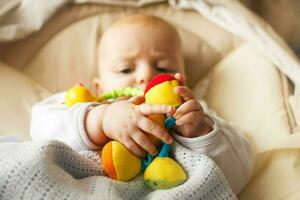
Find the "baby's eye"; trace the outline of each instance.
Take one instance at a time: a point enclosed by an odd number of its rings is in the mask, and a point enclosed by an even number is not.
[[[165,68],[157,67],[156,70],[162,73],[172,73],[175,71],[169,68]]]
[[[119,71],[119,72],[123,74],[128,74],[134,71],[132,70],[134,69],[129,68],[125,68]]]
[[[158,72],[163,73],[173,73],[175,68],[173,68],[171,63],[167,58],[166,60],[162,59],[164,60],[159,60],[155,63],[155,67]]]

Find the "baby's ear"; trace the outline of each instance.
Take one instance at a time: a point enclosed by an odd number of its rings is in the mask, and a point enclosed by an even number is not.
[[[101,86],[99,78],[94,78],[92,84],[92,90],[96,92],[98,96],[102,91]]]

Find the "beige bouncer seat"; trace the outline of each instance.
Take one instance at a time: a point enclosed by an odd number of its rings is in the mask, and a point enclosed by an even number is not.
[[[31,106],[51,94],[65,90],[70,87],[76,82],[81,82],[88,86],[97,73],[96,61],[97,63],[96,45],[103,31],[113,22],[120,17],[137,12],[156,15],[161,17],[173,24],[178,30],[182,39],[189,86],[193,89],[197,97],[205,100],[210,108],[223,118],[241,129],[253,143],[256,151],[256,164],[253,178],[238,198],[243,200],[300,199],[300,152],[300,133],[298,128],[300,121],[300,70],[299,63],[284,42],[271,30],[269,26],[252,13],[235,1],[209,1],[146,1],[103,1],[99,4],[87,4],[75,3],[57,7],[55,14],[51,14],[50,20],[45,23],[39,31],[32,29],[26,29],[4,34],[0,31],[0,38],[2,42],[0,46],[0,92],[1,96],[0,105],[1,114],[0,119],[0,135],[15,135],[26,140],[30,139],[29,130]],[[2,19],[0,24],[5,25]]]

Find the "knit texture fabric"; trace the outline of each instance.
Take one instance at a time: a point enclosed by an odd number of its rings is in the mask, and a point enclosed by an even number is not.
[[[219,168],[211,159],[204,155],[193,152],[175,142],[172,146],[172,157],[178,161],[188,174],[188,180],[183,184],[174,188],[165,190],[152,190],[145,185],[142,174],[137,177],[133,180],[128,182],[122,182],[110,179],[105,174],[101,167],[101,161],[99,158],[99,152],[91,151],[85,151],[78,153],[63,143],[56,141],[48,141],[44,142],[4,143],[0,143],[0,200],[35,199],[54,199],[69,200],[96,199],[94,200],[105,199],[110,200],[125,199],[131,200],[138,199],[161,199],[165,200],[172,199],[200,199],[215,200],[236,199],[236,198]]]

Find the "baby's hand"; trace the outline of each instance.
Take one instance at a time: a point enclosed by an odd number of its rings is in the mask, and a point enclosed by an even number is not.
[[[176,121],[175,131],[179,132],[182,135],[186,137],[195,137],[206,134],[212,130],[212,127],[206,123],[204,119],[205,115],[202,107],[198,101],[195,98],[192,91],[188,88],[189,87],[184,86],[178,86],[174,88],[174,92],[179,95],[183,98],[184,102],[176,111],[173,117],[177,120]],[[175,78],[180,81],[183,85],[185,85],[185,82],[183,77],[181,74],[177,73],[176,75],[175,73]]]
[[[152,134],[166,143],[170,144],[172,142],[172,138],[167,131],[162,128],[157,124],[145,116],[155,114],[166,114],[174,112],[174,108],[172,106],[160,105],[154,105],[146,104],[134,105],[137,104],[129,101],[120,101],[111,104],[106,110],[103,121],[103,129],[105,133],[108,137],[118,141],[125,145],[129,150],[138,156],[143,156],[145,152],[144,149],[152,155],[156,155],[157,151],[155,146],[147,136],[146,133]]]

